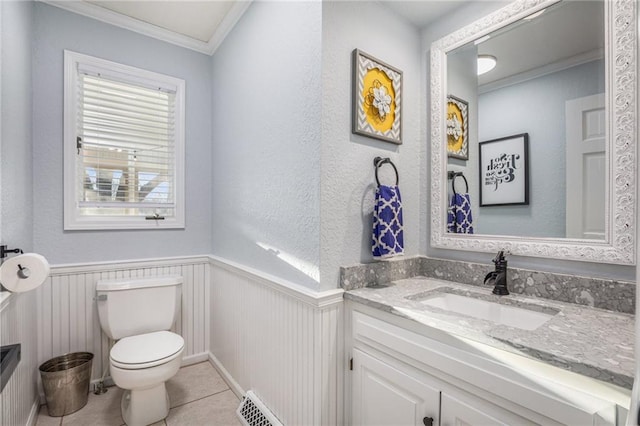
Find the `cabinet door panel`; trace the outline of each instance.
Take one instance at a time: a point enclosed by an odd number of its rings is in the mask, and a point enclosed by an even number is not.
[[[438,425],[440,394],[439,390],[424,383],[399,370],[354,348],[353,359],[353,380],[352,384],[353,404],[352,420],[354,425],[424,426],[424,418],[433,418],[433,425]]]
[[[461,391],[460,395],[453,396],[447,393],[441,393],[441,426],[484,426],[535,425],[535,423],[516,415],[486,401],[464,394]]]

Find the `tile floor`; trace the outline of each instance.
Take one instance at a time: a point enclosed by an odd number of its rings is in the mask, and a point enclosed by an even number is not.
[[[166,383],[171,403],[171,407],[168,417],[152,426],[192,425],[233,426],[241,425],[235,413],[240,401],[209,362],[201,363],[181,368],[177,374]],[[103,426],[120,426],[124,424],[120,411],[120,400],[123,391],[115,386],[109,388],[107,393],[100,395],[89,394],[87,405],[77,412],[61,417],[52,417],[48,416],[46,405],[41,406],[37,421],[36,426],[76,426],[92,425]]]

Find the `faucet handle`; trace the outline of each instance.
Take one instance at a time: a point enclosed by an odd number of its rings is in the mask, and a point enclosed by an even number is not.
[[[509,255],[511,254],[508,250],[504,249],[500,249],[502,250],[499,250],[496,256],[492,261],[494,263],[502,262],[506,261],[505,255]]]

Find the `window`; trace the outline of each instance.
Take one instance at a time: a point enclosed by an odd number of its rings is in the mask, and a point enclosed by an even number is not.
[[[64,230],[109,229],[184,228],[184,81],[171,77],[72,52],[65,50],[64,185],[65,195]]]

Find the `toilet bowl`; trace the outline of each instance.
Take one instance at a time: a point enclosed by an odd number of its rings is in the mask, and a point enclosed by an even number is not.
[[[180,367],[184,348],[184,339],[179,335],[168,330],[173,324],[179,304],[181,277],[157,277],[141,279],[102,281],[97,282],[97,299],[100,322],[105,333],[113,340],[117,340],[110,352],[110,370],[112,379],[117,386],[125,390],[121,403],[122,416],[127,426],[144,426],[160,421],[168,415],[170,404],[165,382],[175,375]]]
[[[112,378],[117,386],[125,390],[121,404],[122,415],[126,424],[131,426],[152,424],[167,417],[170,407],[169,399],[166,390],[165,382],[176,374],[180,367],[181,357],[184,347],[184,341],[182,337],[168,331],[161,331],[123,338],[116,343],[110,353],[110,369]]]

